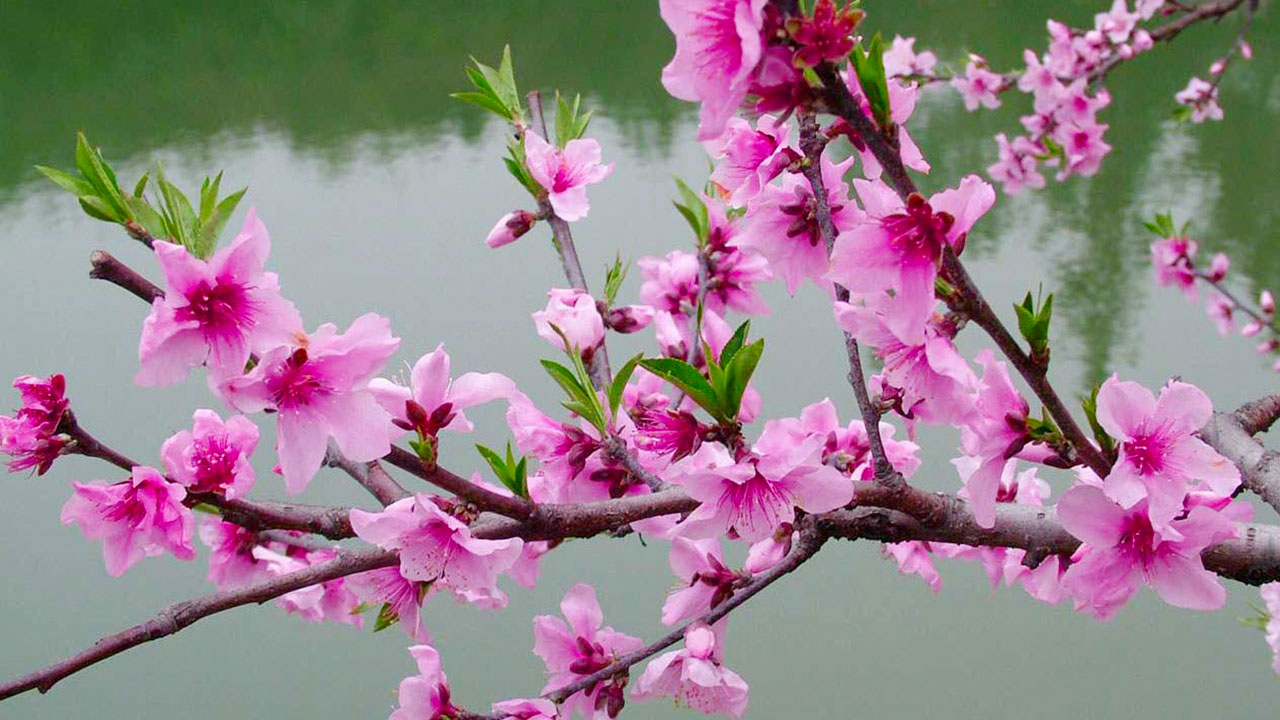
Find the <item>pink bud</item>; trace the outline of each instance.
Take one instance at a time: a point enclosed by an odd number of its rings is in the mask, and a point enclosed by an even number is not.
[[[1252,59],[1253,51],[1251,44],[1247,41],[1242,41],[1240,45],[1240,53],[1243,58],[1247,60]]]
[[[633,333],[645,328],[652,322],[656,313],[653,307],[645,305],[630,305],[610,310],[606,318],[606,323],[610,329],[623,334]]]
[[[538,218],[533,213],[523,210],[515,210],[503,216],[489,233],[486,239],[486,244],[492,248],[497,248],[511,243],[529,231]]]
[[[1209,71],[1211,75],[1220,75],[1225,68],[1225,60],[1220,58],[1220,59],[1214,61],[1210,66]]]
[[[1218,282],[1224,279],[1230,266],[1230,261],[1227,255],[1223,253],[1217,253],[1212,257],[1210,267],[1209,276],[1212,281]]]
[[[1151,49],[1154,45],[1154,41],[1148,30],[1140,29],[1133,34],[1132,47],[1135,53],[1140,53]]]
[[[1260,295],[1259,303],[1263,312],[1268,315],[1274,315],[1276,308],[1275,298],[1269,290],[1263,290]]]

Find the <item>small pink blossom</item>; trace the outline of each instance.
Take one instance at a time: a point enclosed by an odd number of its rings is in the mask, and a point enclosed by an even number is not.
[[[1218,91],[1216,86],[1197,77],[1192,77],[1185,89],[1175,94],[1175,99],[1178,104],[1190,108],[1190,121],[1197,124],[1202,123],[1206,120],[1222,120],[1224,116],[1223,110],[1218,102]]]
[[[799,418],[786,418],[769,420],[754,447],[757,452],[765,455],[788,451],[814,438],[822,442],[822,462],[860,482],[874,480],[874,463],[871,453],[865,423],[859,419],[852,420],[846,427],[840,424],[835,406],[828,398],[803,408]],[[922,464],[917,454],[920,447],[913,442],[894,439],[896,428],[888,422],[881,421],[879,425],[882,443],[891,466],[909,479]]]
[[[996,360],[992,350],[984,349],[976,359],[983,368],[983,375],[975,400],[975,411],[962,428],[962,451],[976,463],[968,474],[961,472],[977,525],[989,528],[994,526],[996,505],[1006,461],[1018,454],[1030,440],[1026,422],[1030,410],[1027,402],[1012,384],[1005,363]]]
[[[66,447],[68,440],[59,431],[70,403],[65,396],[65,377],[55,373],[47,379],[29,375],[18,376],[13,382],[13,387],[18,390],[23,404],[12,416],[0,415],[0,452],[11,457],[7,467],[11,473],[31,469],[38,475],[43,475]]]
[[[549,700],[541,698],[533,699],[514,699],[493,703],[491,710],[502,720],[561,720],[557,706]]]
[[[988,173],[994,181],[1000,183],[1007,194],[1016,195],[1026,188],[1039,189],[1045,186],[1045,178],[1038,170],[1039,157],[1044,151],[1025,136],[1018,136],[1011,143],[1005,133],[998,133],[996,137],[998,148],[998,161],[987,168]]]
[[[695,540],[677,536],[673,540],[669,561],[672,571],[683,584],[669,593],[662,609],[662,623],[668,626],[700,616],[730,597],[736,588],[748,578],[743,573],[730,570],[725,564],[718,537]]]
[[[853,498],[853,484],[836,469],[821,465],[822,440],[815,438],[785,452],[775,452],[762,456],[752,455],[735,462],[725,449],[717,444],[705,444],[693,455],[672,466],[664,478],[685,488],[687,492],[701,503],[681,525],[681,533],[692,537],[710,537],[733,530],[736,536],[750,543],[770,536],[781,524],[794,522],[796,506],[810,513],[825,512],[847,504]]]
[[[259,434],[257,426],[243,415],[232,416],[224,423],[215,411],[200,408],[193,414],[193,429],[180,431],[166,440],[161,449],[161,456],[166,469],[174,481],[186,486],[190,492],[220,494],[231,500],[245,497],[255,482],[254,471],[249,459],[257,445]]]
[[[748,704],[749,685],[736,673],[722,665],[721,639],[711,627],[700,623],[689,626],[685,633],[685,647],[680,650],[667,652],[650,661],[636,683],[632,696],[637,699],[672,697],[678,703],[705,714],[725,714],[738,719],[745,714]]]
[[[1224,253],[1219,252],[1214,254],[1211,260],[1209,274],[1209,279],[1214,282],[1221,282],[1226,276],[1230,267],[1230,258]]]
[[[344,456],[356,462],[369,462],[389,453],[391,439],[398,433],[389,415],[378,403],[369,388],[370,381],[381,372],[400,343],[391,333],[389,320],[371,312],[356,319],[345,333],[339,334],[334,324],[322,324],[312,335],[296,337],[292,343],[267,351],[249,374],[226,381],[221,388],[230,405],[247,414],[268,409],[276,410],[278,432],[276,446],[287,490],[295,494],[303,491],[323,463],[329,438],[333,439]]]
[[[1084,543],[1073,557],[1073,561],[1063,578],[1063,586],[1074,599],[1077,610],[1088,612],[1103,621],[1112,618],[1144,583],[1150,586],[1169,604],[1194,610],[1216,610],[1225,604],[1226,593],[1215,575],[1204,568],[1199,555],[1209,545],[1236,536],[1235,525],[1220,514],[1204,506],[1193,507],[1184,517],[1168,523],[1165,530],[1157,530],[1148,516],[1146,502],[1142,501],[1127,510],[1111,500],[1099,488],[1078,484],[1064,494],[1057,507],[1058,516],[1065,528]]]
[[[222,591],[245,586],[263,578],[267,575],[267,566],[252,555],[259,543],[257,534],[241,526],[213,517],[207,517],[201,522],[198,532],[199,538],[210,550],[209,568],[206,579]]]
[[[441,343],[435,350],[422,356],[414,363],[409,376],[409,387],[383,378],[375,378],[369,382],[369,389],[382,407],[393,417],[396,425],[403,430],[416,430],[427,436],[435,436],[441,430],[447,429],[459,432],[469,432],[474,428],[463,412],[467,408],[512,396],[517,391],[514,382],[500,373],[466,373],[452,380],[450,374],[451,359]]]
[[[930,544],[926,542],[914,541],[906,541],[897,543],[886,543],[883,547],[884,553],[895,560],[901,573],[905,575],[918,575],[935,594],[941,590],[941,578],[934,564]]]
[[[533,179],[546,190],[550,204],[556,215],[568,222],[580,220],[587,216],[589,209],[586,186],[601,182],[611,174],[614,167],[612,163],[605,165],[601,164],[602,151],[597,140],[586,138],[570,140],[563,149],[554,147],[532,130],[526,128],[525,135],[526,164]]]
[[[936,54],[927,50],[917,53],[913,47],[917,39],[913,37],[905,38],[900,35],[895,35],[889,48],[882,53],[886,76],[890,78],[908,76],[928,76],[932,75],[937,62]]]
[[[789,126],[786,122],[781,123],[772,115],[765,114],[760,117],[755,128],[745,120],[736,117],[729,120],[728,129],[723,137],[708,143],[712,157],[722,158],[709,178],[727,192],[731,203],[738,206],[744,205],[800,156],[788,143]]]
[[[976,56],[972,56],[966,67],[964,76],[953,78],[949,83],[962,97],[966,110],[974,112],[980,105],[989,108],[998,108],[1001,104],[998,94],[1004,85],[1004,77],[987,69],[985,61]]]
[[[103,541],[103,552],[107,573],[117,578],[145,556],[159,556],[167,552],[182,560],[194,559],[194,549],[191,542],[194,531],[194,519],[190,510],[181,503],[187,493],[181,485],[167,481],[156,469],[137,465],[133,470],[131,479],[114,484],[73,482],[74,492],[62,508],[61,521],[63,525],[78,524],[86,539]]]
[[[388,720],[440,720],[454,715],[457,709],[451,704],[449,684],[442,668],[439,652],[429,644],[410,646],[408,650],[418,666],[418,674],[401,680],[398,691],[399,708],[390,715]]]
[[[724,132],[726,124],[746,97],[756,68],[760,64],[765,43],[762,37],[766,0],[659,0],[660,15],[675,36],[677,52],[662,73],[662,83],[670,94],[682,100],[701,103],[698,140],[710,140],[718,137]]]
[[[1062,123],[1053,131],[1053,138],[1062,148],[1065,160],[1056,178],[1060,181],[1073,174],[1087,177],[1095,174],[1100,169],[1102,161],[1111,150],[1111,146],[1102,139],[1109,126],[1091,121]]]
[[[359,600],[352,590],[347,578],[338,578],[302,588],[280,596],[275,602],[289,614],[296,615],[307,622],[318,623],[327,621],[359,627],[363,627],[363,618],[356,612]],[[257,546],[252,550],[254,558],[264,564],[269,575],[279,577],[302,571],[314,565],[326,563],[337,557],[336,552],[329,550],[313,550],[305,551],[295,548],[283,548],[281,553],[263,546]]]
[[[420,643],[431,643],[431,636],[420,617],[420,607],[430,584],[405,578],[398,567],[386,567],[346,577],[348,587],[361,602],[385,608],[414,640]]]
[[[546,309],[532,313],[538,335],[548,342],[562,350],[569,350],[565,346],[565,340],[580,352],[588,353],[603,343],[605,334],[604,323],[594,298],[583,290],[558,288],[548,291],[548,301]]]
[[[611,664],[616,657],[640,649],[644,644],[641,639],[615,631],[612,627],[603,626],[603,615],[594,588],[581,582],[569,589],[560,604],[565,620],[544,614],[533,618],[535,642],[534,651],[546,664],[548,680],[541,692],[547,693],[566,686]],[[562,716],[567,719],[577,711],[585,718],[598,720],[618,714],[608,711],[611,704],[620,709],[622,688],[606,681],[571,695],[561,706]]]
[[[521,539],[488,540],[473,537],[467,524],[444,511],[433,499],[420,494],[395,502],[376,514],[353,508],[350,515],[353,530],[362,539],[381,548],[400,552],[400,572],[406,579],[419,582],[440,582],[459,592],[473,591],[493,597],[501,597],[496,585],[498,575],[511,568],[520,556],[522,543]]]
[[[263,270],[270,247],[269,235],[254,209],[250,209],[240,232],[233,241],[206,261],[194,257],[183,246],[157,240],[153,250],[165,276],[166,296],[156,299],[143,326],[138,353],[141,366],[135,381],[141,386],[171,385],[184,379],[192,368],[206,363],[214,382],[242,374],[252,352],[260,353],[292,340],[302,329],[302,321],[295,307],[281,296],[277,275]]]
[[[1115,0],[1109,12],[1105,13],[1100,13],[1095,16],[1095,29],[1106,35],[1110,42],[1117,45],[1128,40],[1141,17],[1141,13],[1129,12],[1126,0]]]
[[[528,211],[522,210],[515,210],[504,215],[495,225],[486,238],[486,244],[491,248],[502,247],[515,241],[531,230],[537,219],[536,215]]]
[[[1158,399],[1142,385],[1113,376],[1102,385],[1097,396],[1097,418],[1100,425],[1117,441],[1119,455],[1104,484],[1107,494],[1127,509],[1148,498],[1151,521],[1159,530],[1182,511],[1185,496],[1192,486],[1201,484],[1221,496],[1229,496],[1240,483],[1240,470],[1195,435],[1212,417],[1212,403],[1199,388],[1184,382],[1172,381],[1162,388]]]
[[[1214,322],[1220,334],[1224,336],[1230,335],[1234,327],[1234,315],[1235,303],[1220,293],[1213,293],[1209,299],[1206,306],[1207,313]]]

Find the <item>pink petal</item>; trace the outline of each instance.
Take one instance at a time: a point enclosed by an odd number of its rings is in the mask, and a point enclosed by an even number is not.
[[[1099,423],[1113,438],[1124,439],[1132,437],[1145,421],[1156,409],[1156,399],[1148,389],[1135,382],[1118,380],[1118,376],[1114,375],[1100,387],[1097,397],[1097,418]]]
[[[1126,513],[1097,488],[1084,485],[1076,485],[1065,492],[1057,505],[1057,514],[1065,529],[1083,542],[1099,548],[1111,548],[1120,541]]]

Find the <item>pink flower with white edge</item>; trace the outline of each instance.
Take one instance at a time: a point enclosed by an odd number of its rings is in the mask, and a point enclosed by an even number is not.
[[[157,470],[144,466],[135,466],[131,479],[114,484],[73,482],[74,492],[62,509],[60,521],[65,525],[78,524],[86,539],[102,541],[107,574],[117,578],[145,556],[157,556],[169,553],[181,560],[193,560],[192,538],[194,531],[194,519],[190,510],[181,503],[187,493],[181,485],[167,481]]]
[[[766,0],[659,0],[660,15],[675,36],[676,50],[674,57],[662,70],[662,83],[670,94],[682,100],[701,103],[698,139],[706,141],[719,137],[750,89],[754,73],[762,58],[765,42],[762,36]]]
[[[491,710],[501,720],[560,720],[558,708],[552,701],[541,698],[528,699],[522,698],[493,703]]]
[[[1194,300],[1196,296],[1196,276],[1193,262],[1198,248],[1195,242],[1184,236],[1172,236],[1152,243],[1150,247],[1153,267],[1156,281],[1160,286],[1171,286],[1179,288],[1188,299]]]
[[[988,108],[998,108],[1001,104],[998,94],[1004,84],[1004,77],[987,69],[985,61],[977,56],[970,56],[971,58],[966,67],[964,75],[953,78],[950,82],[951,87],[961,94],[966,110],[973,112],[981,105]]]
[[[348,587],[361,602],[385,609],[416,642],[431,643],[431,636],[421,619],[420,609],[429,584],[404,577],[398,567],[385,567],[346,577]]]
[[[810,513],[826,512],[847,504],[853,497],[853,483],[836,469],[821,465],[822,439],[814,438],[784,452],[776,452],[762,456],[752,455],[736,462],[721,445],[706,443],[694,454],[670,467],[663,478],[680,486],[701,503],[681,524],[681,534],[690,537],[713,537],[731,531],[745,542],[752,543],[770,536],[784,523],[794,523],[796,507]]]
[[[918,194],[912,194],[905,203],[883,182],[860,180],[852,181],[867,213],[854,226],[840,233],[831,256],[831,268],[827,277],[854,292],[867,293],[894,289],[900,305],[902,325],[895,325],[895,331],[905,339],[917,339],[922,332],[935,304],[934,284],[944,247],[950,247],[958,253],[963,249],[965,235],[995,202],[994,188],[974,174],[962,179],[959,188],[943,190],[927,199]]]
[[[69,442],[66,437],[58,432],[70,402],[65,397],[65,377],[55,373],[47,379],[29,375],[18,376],[12,384],[18,391],[24,405],[11,416],[0,415],[0,452],[11,457],[7,468],[14,473],[31,468],[37,475],[44,475]]]
[[[1158,399],[1147,389],[1138,383],[1120,380],[1114,375],[1100,387],[1097,397],[1097,420],[1118,445],[1118,458],[1105,480],[1105,489],[1108,496],[1128,509],[1145,499],[1150,509],[1151,521],[1157,529],[1164,530],[1168,522],[1181,513],[1187,491],[1202,486],[1221,496],[1230,496],[1240,483],[1240,474],[1235,465],[1195,435],[1213,416],[1211,401],[1198,387],[1174,380],[1162,388]]]
[[[754,129],[746,120],[737,117],[730,119],[724,136],[708,144],[709,153],[720,160],[709,179],[729,194],[729,202],[736,206],[743,206],[799,157],[799,153],[788,145],[789,124],[779,122],[775,116],[766,114],[760,117]]]
[[[587,196],[587,185],[598,183],[607,178],[613,170],[614,164],[601,164],[602,154],[600,144],[595,139],[583,138],[568,141],[563,149],[553,146],[531,129],[526,129],[525,134],[526,165],[531,176],[548,194],[548,200],[555,214],[562,219],[569,222],[580,220],[586,217],[589,211],[589,202]]]
[[[243,415],[230,416],[224,423],[216,412],[208,409],[198,409],[193,416],[193,429],[180,431],[166,440],[161,449],[161,456],[166,469],[174,481],[186,486],[190,492],[220,494],[231,500],[245,497],[255,482],[254,471],[249,459],[257,445],[259,434],[257,426]]]
[[[398,691],[399,708],[391,713],[388,720],[437,720],[455,715],[456,711],[450,700],[450,691],[446,675],[443,671],[438,651],[430,645],[413,645],[407,649],[418,666],[418,674],[401,680]]]
[[[685,631],[685,647],[680,650],[667,652],[650,661],[638,680],[632,694],[634,699],[645,699],[659,697],[673,697],[676,702],[705,714],[725,714],[738,719],[745,714],[748,704],[749,686],[738,674],[723,666],[722,639],[715,630],[703,623],[695,623]]]
[[[1273,654],[1273,671],[1280,677],[1280,582],[1273,582],[1262,586],[1260,593],[1267,612],[1270,616],[1265,628],[1265,639]]]
[[[329,437],[334,440],[342,454],[355,462],[368,462],[384,456],[390,451],[390,440],[398,434],[389,414],[377,402],[369,387],[370,381],[381,372],[401,341],[391,334],[389,320],[371,312],[356,319],[345,333],[339,334],[334,324],[322,324],[312,335],[296,337],[293,344],[280,346],[263,354],[251,373],[225,381],[221,390],[229,403],[242,412],[251,413],[270,409],[276,411],[278,432],[276,447],[286,487],[293,494],[303,491],[323,463]]]
[[[1166,602],[1177,607],[1198,610],[1217,610],[1225,604],[1226,592],[1214,574],[1203,567],[1200,554],[1207,546],[1237,536],[1236,525],[1220,513],[1204,506],[1193,507],[1185,516],[1167,523],[1164,530],[1157,530],[1148,514],[1146,501],[1142,501],[1127,510],[1107,497],[1101,489],[1087,485],[1077,485],[1066,492],[1057,505],[1057,514],[1064,527],[1084,543],[1073,556],[1073,562],[1063,577],[1063,586],[1073,598],[1077,610],[1087,612],[1104,621],[1112,618],[1145,582]]]
[[[511,568],[520,555],[522,542],[519,538],[488,540],[473,537],[466,523],[443,510],[432,498],[420,494],[397,501],[376,514],[353,508],[349,513],[353,529],[361,539],[387,550],[400,552],[400,573],[407,579],[419,582],[440,582],[459,592],[476,591],[497,596],[496,582],[499,574]]]
[[[673,538],[669,561],[672,572],[685,584],[669,592],[662,610],[662,623],[668,626],[700,616],[729,598],[737,587],[749,579],[749,575],[729,569],[725,564],[718,537],[693,540],[678,536]]]
[[[212,517],[205,517],[198,529],[198,537],[210,549],[209,568],[206,578],[220,590],[232,589],[245,586],[263,578],[268,574],[266,565],[253,556],[253,549],[259,545],[258,534],[241,526]]]
[[[535,642],[534,651],[546,664],[548,680],[541,692],[547,693],[566,686],[611,664],[616,657],[640,649],[644,644],[641,639],[615,631],[612,627],[603,626],[603,615],[594,588],[580,582],[569,589],[560,604],[565,620],[544,614],[532,619]],[[573,694],[561,706],[562,716],[567,719],[577,712],[585,718],[599,720],[617,715],[608,712],[611,702],[620,709],[621,687],[603,682]]]
[[[770,184],[748,203],[743,229],[734,244],[755,250],[767,258],[774,272],[782,277],[790,294],[794,295],[800,284],[807,278],[824,289],[830,286],[823,278],[829,266],[827,249],[822,242],[811,184],[801,175],[790,173],[783,176],[780,185]],[[821,161],[822,175],[833,223],[837,232],[856,226],[861,220],[861,213],[848,198],[847,185],[841,177],[852,163],[853,157],[834,165],[824,157]]]
[[[561,350],[569,350],[565,346],[565,339],[573,347],[584,353],[591,351],[603,343],[605,335],[604,323],[594,298],[583,290],[557,288],[548,291],[548,302],[545,309],[532,314],[538,335]]]
[[[526,210],[515,210],[504,215],[492,229],[486,238],[486,244],[491,248],[498,248],[514,242],[528,232],[537,221],[537,216]]]
[[[242,374],[251,354],[265,351],[291,341],[302,329],[301,318],[295,307],[281,296],[277,275],[263,270],[270,247],[269,235],[254,209],[250,209],[240,232],[233,241],[206,261],[192,256],[183,246],[157,240],[153,250],[165,277],[165,296],[154,301],[151,312],[144,323],[138,353],[141,367],[134,380],[141,386],[169,385],[185,379],[191,369],[205,363],[214,382]]]
[[[409,387],[383,378],[376,378],[370,381],[368,387],[378,402],[393,418],[396,426],[404,430],[417,430],[428,436],[435,436],[441,430],[447,429],[459,432],[469,432],[474,428],[463,412],[467,408],[499,399],[509,398],[517,391],[514,382],[500,373],[466,373],[452,380],[450,374],[450,358],[441,343],[435,350],[422,356],[414,363],[409,376]]]

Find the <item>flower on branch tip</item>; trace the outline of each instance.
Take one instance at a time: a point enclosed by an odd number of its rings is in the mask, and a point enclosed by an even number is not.
[[[406,579],[418,582],[440,582],[468,600],[496,606],[505,605],[505,595],[496,587],[497,575],[510,569],[520,557],[522,542],[519,538],[488,540],[474,537],[466,523],[445,511],[434,499],[421,494],[394,502],[376,514],[353,508],[349,513],[353,530],[363,540],[387,550],[400,552],[400,572]]]
[[[258,426],[242,415],[231,416],[224,422],[214,410],[200,409],[193,414],[193,430],[182,430],[166,440],[161,449],[161,458],[172,479],[194,493],[216,493],[232,500],[246,496],[255,481],[254,471],[249,459],[257,446],[259,435]]]
[[[537,219],[536,215],[528,211],[522,210],[515,210],[504,215],[495,225],[486,238],[486,244],[491,248],[498,248],[513,242],[531,230]]]
[[[560,604],[564,619],[546,615],[538,615],[532,620],[535,642],[534,651],[546,664],[548,680],[542,691],[548,693],[571,684],[581,678],[608,667],[618,656],[640,649],[644,644],[641,639],[615,631],[612,627],[603,626],[603,615],[594,589],[591,585],[579,583],[569,589]],[[602,708],[600,700],[614,698],[614,703],[621,703],[620,688],[606,681],[575,693],[565,700],[561,707],[562,716],[567,719],[579,711],[584,718],[597,720],[617,716],[607,704]]]
[[[675,55],[662,72],[662,83],[670,94],[682,100],[701,103],[698,140],[710,140],[721,135],[727,123],[746,97],[755,71],[761,61],[765,43],[763,33],[766,0],[659,0],[660,15],[675,36],[676,46]]]
[[[253,208],[249,210],[239,235],[207,261],[195,257],[183,246],[157,240],[153,250],[165,277],[165,296],[156,299],[143,326],[138,353],[141,366],[135,380],[142,386],[160,386],[185,380],[191,369],[204,363],[209,369],[212,383],[242,374],[252,353],[259,353],[291,341],[302,329],[302,321],[294,305],[281,296],[277,275],[263,270],[270,247],[268,232]]]
[[[458,432],[469,432],[474,428],[463,412],[467,408],[500,399],[510,399],[517,391],[514,382],[500,373],[467,373],[452,379],[450,375],[451,360],[441,343],[435,350],[420,357],[414,364],[409,375],[409,387],[391,380],[376,378],[369,382],[369,389],[383,409],[392,416],[394,424],[402,430],[418,432],[427,437],[435,437],[439,431],[446,429]]]
[[[344,456],[356,462],[368,462],[382,457],[390,451],[390,442],[399,432],[369,388],[370,381],[381,372],[401,341],[391,333],[389,320],[371,312],[356,319],[344,334],[332,324],[321,325],[312,335],[297,335],[289,345],[281,345],[263,354],[251,373],[225,381],[220,388],[228,403],[242,412],[250,413],[270,409],[276,411],[278,432],[276,446],[287,490],[293,494],[303,491],[323,463],[329,438],[333,439]]]
[[[429,644],[409,646],[408,651],[417,664],[419,674],[403,679],[399,685],[398,696],[399,708],[390,714],[389,720],[437,720],[453,716],[456,711],[450,700],[450,691],[446,675],[443,671],[438,651]]]
[[[1196,296],[1196,278],[1194,261],[1198,248],[1197,243],[1183,235],[1176,235],[1153,242],[1150,247],[1156,282],[1162,286],[1171,286],[1179,288],[1188,299],[1194,300]]]
[[[718,631],[702,623],[695,623],[686,630],[683,649],[665,653],[650,661],[633,689],[632,698],[672,697],[678,703],[708,715],[723,714],[738,718],[744,715],[748,706],[749,686],[737,673],[723,666],[722,636],[723,626]]]
[[[145,556],[158,556],[169,552],[182,561],[194,559],[192,540],[194,529],[194,518],[191,511],[181,503],[187,493],[181,485],[167,481],[157,470],[144,466],[135,466],[130,479],[113,484],[73,482],[74,492],[62,508],[60,520],[65,525],[78,524],[86,539],[102,541],[107,574],[117,578]]]
[[[23,405],[10,416],[0,415],[0,452],[11,457],[8,466],[10,473],[31,469],[38,475],[43,475],[66,448],[68,441],[59,431],[70,404],[65,395],[65,377],[59,373],[46,378],[27,375],[17,377],[12,384],[19,393]]]
[[[610,175],[614,168],[613,164],[601,164],[602,152],[598,141],[588,138],[570,140],[563,149],[553,146],[531,129],[526,129],[524,137],[526,162],[530,175],[548,194],[547,198],[555,214],[562,219],[569,222],[580,220],[587,216],[589,209],[586,186],[601,182]],[[497,247],[490,241],[491,247]]]

